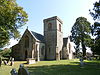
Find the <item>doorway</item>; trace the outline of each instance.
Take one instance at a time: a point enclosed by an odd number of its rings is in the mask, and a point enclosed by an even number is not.
[[[27,58],[27,54],[28,54],[26,49],[25,54],[25,61]]]

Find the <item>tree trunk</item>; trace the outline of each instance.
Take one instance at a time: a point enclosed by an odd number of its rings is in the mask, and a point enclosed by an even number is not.
[[[85,58],[86,54],[86,48],[84,42],[84,37],[82,40],[82,48],[83,54],[83,58]]]
[[[83,57],[87,56],[86,55],[86,49],[83,49]]]

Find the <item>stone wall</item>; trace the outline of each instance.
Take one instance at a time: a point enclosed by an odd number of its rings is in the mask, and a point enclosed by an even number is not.
[[[41,42],[35,39],[32,35],[31,32],[27,28],[26,31],[24,33],[18,44],[12,47],[12,55],[16,60],[26,60],[27,58],[32,58],[32,59],[35,59],[36,61],[43,60],[45,55],[45,46],[44,43]],[[44,46],[44,50],[43,51],[44,51],[44,54],[43,55],[41,55],[42,52],[41,52],[41,48]],[[41,53],[40,52],[41,52]]]
[[[62,56],[63,54],[62,58],[65,59],[73,59],[73,52],[72,48],[73,50],[72,46],[73,47],[71,43],[69,36],[68,38],[64,38],[63,41],[64,42]]]
[[[44,35],[45,39],[46,53],[46,59],[49,60],[55,60],[57,57],[57,59],[61,57],[61,55],[60,55],[62,50],[63,40],[62,36],[63,37],[62,29],[60,32],[59,29],[59,23],[61,26],[61,30],[62,28],[62,21],[56,16],[54,17],[52,17],[44,20]],[[52,26],[51,30],[47,30],[49,29],[49,24],[53,25]]]

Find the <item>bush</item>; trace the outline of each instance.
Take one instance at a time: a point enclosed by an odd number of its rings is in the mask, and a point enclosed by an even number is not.
[[[0,50],[0,55],[3,57],[10,57],[11,49],[5,48],[4,50]]]

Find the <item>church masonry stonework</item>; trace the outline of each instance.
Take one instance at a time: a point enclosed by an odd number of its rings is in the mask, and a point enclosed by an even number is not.
[[[46,55],[46,59],[51,60],[55,60],[53,59],[60,60],[61,56],[62,49],[63,45],[63,37],[62,26],[63,22],[56,16],[55,17],[49,18],[44,20],[44,35],[45,41]]]
[[[15,59],[16,60],[26,60],[27,58],[31,58],[36,60],[37,61],[41,60],[39,59],[43,60],[44,58],[45,53],[44,55],[45,52],[44,49],[45,51],[44,47],[45,49],[44,38],[42,35],[32,31],[29,31],[27,28],[23,35],[19,42],[19,43],[12,47],[12,55]]]
[[[56,16],[50,18],[44,19],[43,23],[44,21],[44,36],[38,33],[31,31],[28,29],[27,28],[23,35],[18,44],[14,45],[12,48],[12,57],[16,58],[14,59],[17,60],[26,60],[27,58],[31,58],[37,60],[35,61],[46,60],[54,60],[67,59],[71,59],[73,58],[73,54],[70,42],[70,38],[63,38],[63,30],[62,32],[63,23],[60,18],[59,18]]]

